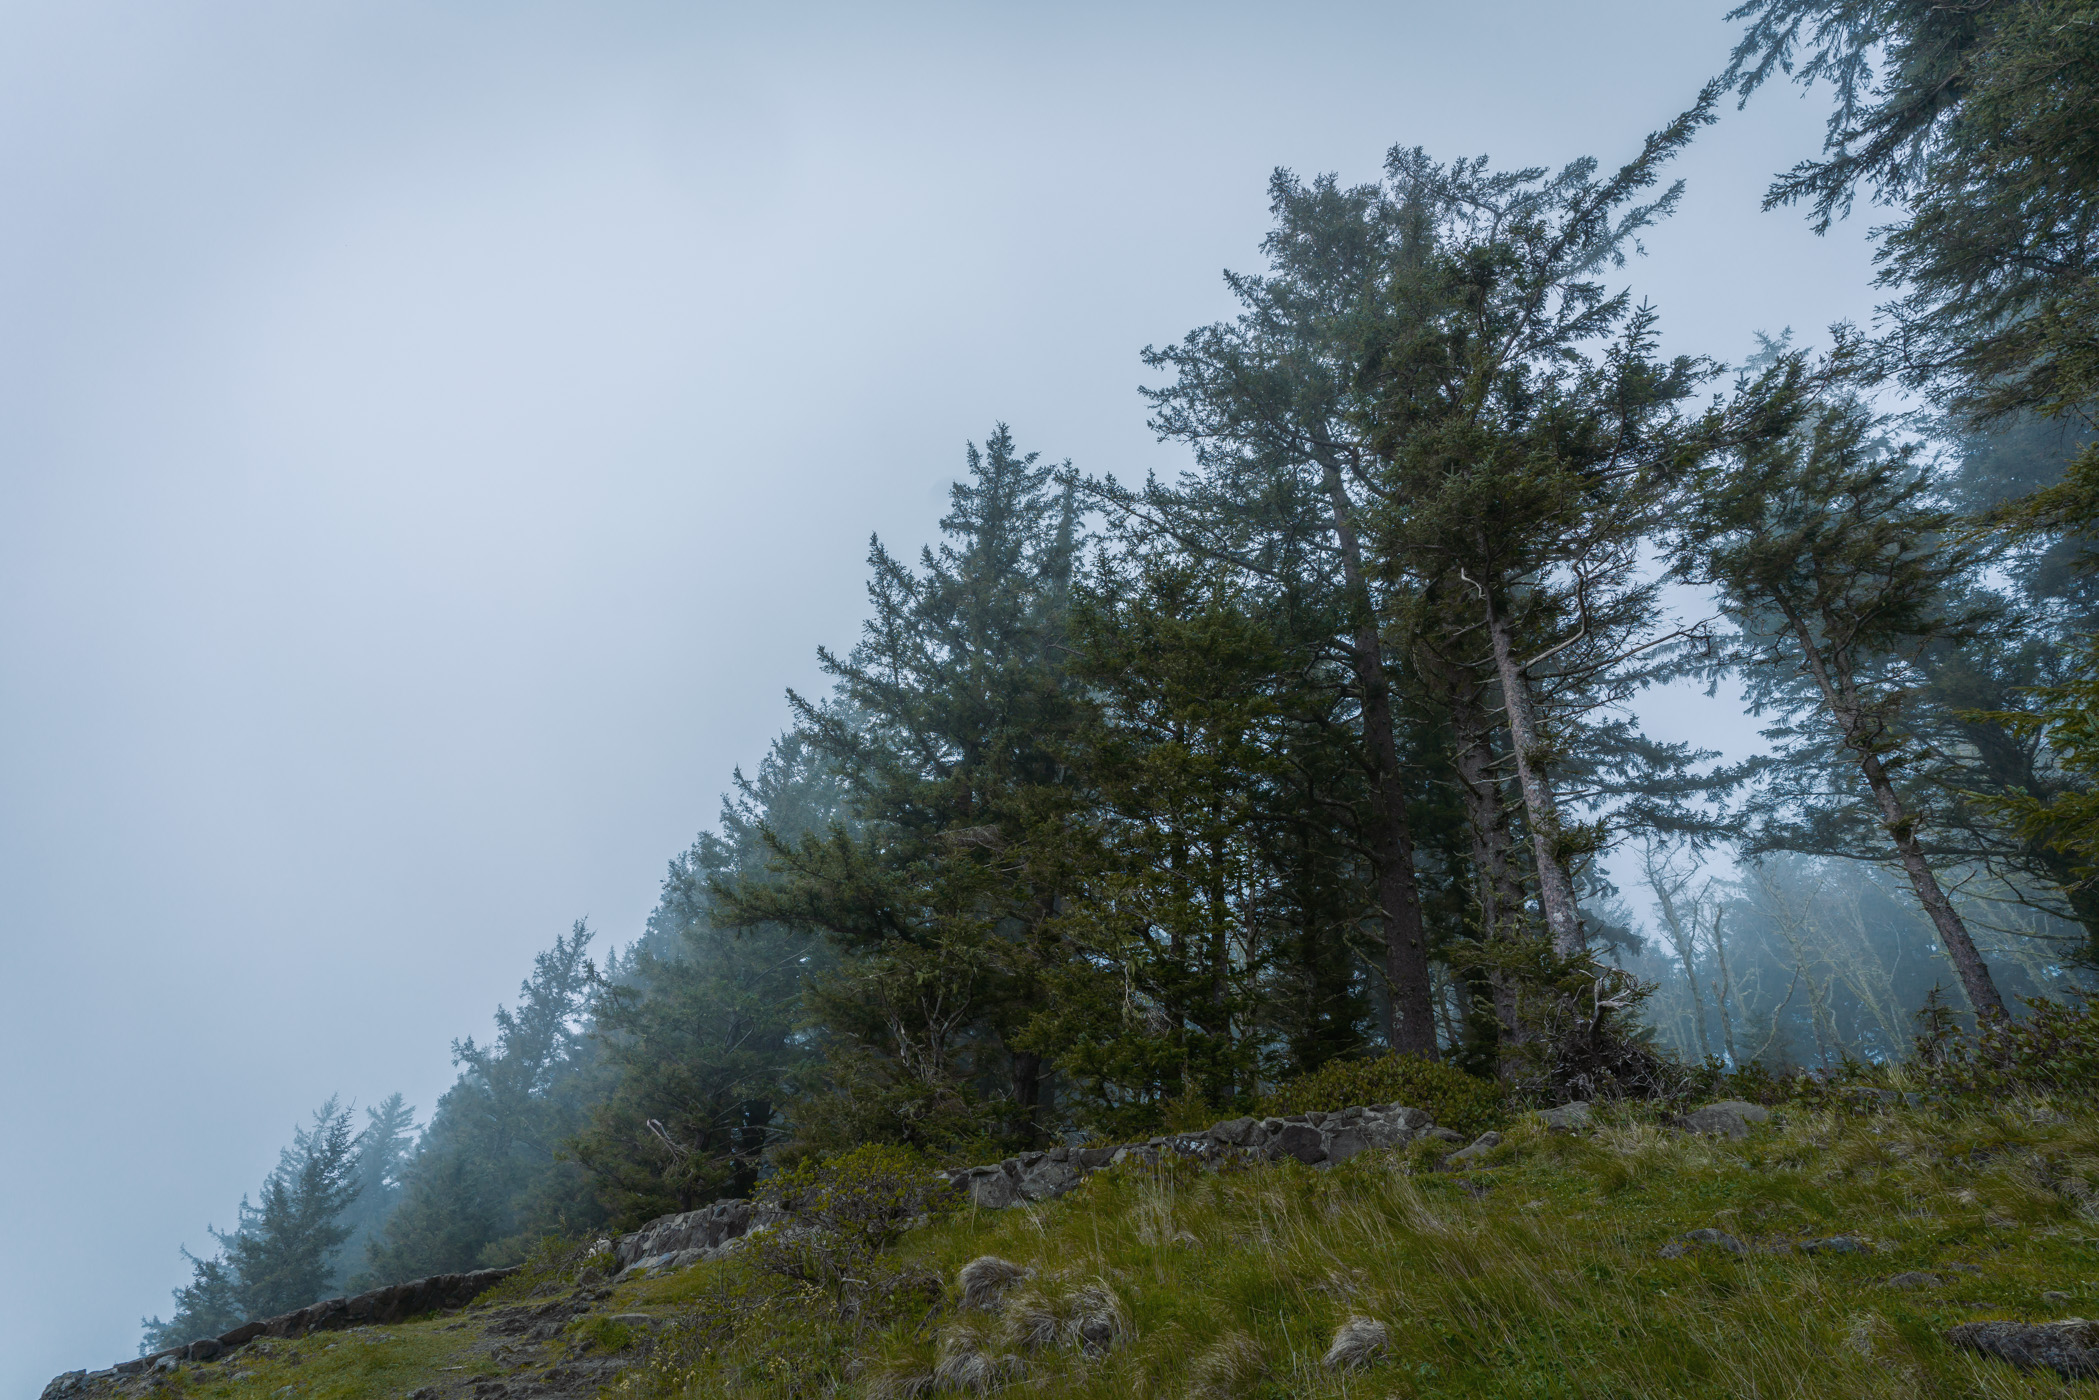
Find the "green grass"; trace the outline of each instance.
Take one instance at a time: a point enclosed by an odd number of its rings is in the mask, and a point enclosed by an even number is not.
[[[1969,1320],[2099,1314],[2099,1116],[2010,1105],[1991,1111],[1860,1115],[1795,1106],[1743,1143],[1684,1138],[1626,1111],[1583,1139],[1546,1133],[1535,1119],[1518,1120],[1485,1165],[1458,1174],[1427,1170],[1429,1147],[1364,1155],[1327,1173],[1288,1165],[1221,1172],[1116,1168],[1047,1206],[959,1214],[913,1234],[843,1297],[770,1279],[734,1258],[623,1286],[567,1331],[562,1347],[635,1359],[610,1393],[621,1398],[951,1395],[927,1387],[938,1366],[979,1365],[1016,1397],[1604,1397],[2093,1397],[2095,1387],[2016,1371],[1947,1346],[1945,1328]],[[496,1369],[472,1312],[461,1318],[318,1336],[178,1372],[169,1393],[236,1400],[400,1396],[427,1384],[449,1398]],[[998,1316],[960,1311],[952,1281],[960,1265],[987,1253],[1034,1270]],[[1384,1323],[1391,1345],[1368,1369],[1339,1375],[1320,1364],[1335,1329],[1353,1315]],[[1070,1336],[1033,1346],[1019,1333],[1106,1315],[1115,1344],[1090,1356]],[[1719,1228],[1751,1246],[1740,1257],[1708,1245],[1665,1259],[1662,1248],[1694,1228]],[[1869,1240],[1870,1254],[1809,1254],[1785,1245],[1842,1234]],[[1936,1273],[1940,1286],[1902,1291],[1885,1280],[1910,1270]],[[670,1321],[658,1330],[610,1320],[638,1310]]]
[[[629,1394],[759,1397],[919,1394],[943,1355],[973,1348],[1020,1371],[1011,1393],[1065,1397],[1201,1396],[1682,1396],[1859,1397],[2091,1395],[2091,1390],[1955,1352],[1941,1337],[1957,1321],[2099,1312],[2096,1223],[2082,1194],[2099,1178],[2099,1119],[2044,1120],[2019,1112],[1859,1117],[1794,1109],[1741,1144],[1685,1138],[1627,1117],[1579,1140],[1520,1123],[1484,1169],[1448,1174],[1419,1171],[1421,1154],[1369,1153],[1328,1173],[1288,1166],[1218,1174],[1116,1170],[1050,1206],[966,1214],[907,1239],[892,1268],[901,1279],[922,1268],[949,1280],[965,1261],[987,1252],[1031,1268],[1048,1303],[1089,1282],[1110,1288],[1128,1319],[1130,1337],[1099,1358],[1065,1345],[1029,1351],[1000,1319],[917,1308],[852,1308],[824,1295],[773,1289],[724,1262],[646,1285],[636,1297],[692,1311],[691,1331],[620,1387]],[[1385,1323],[1392,1345],[1381,1363],[1340,1376],[1319,1364],[1335,1328],[1355,1314]],[[1741,1257],[1710,1246],[1664,1259],[1664,1245],[1697,1227],[1719,1228],[1753,1246]],[[1871,1241],[1871,1254],[1809,1254],[1783,1246],[1844,1233]],[[1886,1278],[1936,1270],[1941,1287],[1898,1291]],[[2074,1294],[2068,1307],[2043,1305],[2048,1289]]]
[[[253,1400],[289,1390],[286,1400],[363,1400],[367,1397],[403,1395],[422,1386],[499,1373],[499,1368],[485,1357],[472,1355],[459,1331],[449,1331],[445,1321],[428,1321],[317,1334],[291,1341],[266,1341],[246,1346],[225,1361],[179,1367],[160,1394],[205,1400]]]

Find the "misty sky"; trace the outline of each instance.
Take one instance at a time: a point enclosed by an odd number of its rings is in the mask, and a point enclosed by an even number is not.
[[[1395,141],[1514,164],[1626,158],[1726,60],[1725,3],[889,5],[67,2],[0,9],[0,1048],[0,1396],[32,1395],[57,1370],[123,1359],[209,1238],[319,1100],[405,1092],[424,1117],[451,1077],[448,1042],[486,1029],[540,950],[580,915],[616,943],[637,934],[667,862],[711,817],[734,764],[752,762],[784,721],[783,687],[815,685],[814,647],[854,640],[870,531],[909,550],[932,533],[966,442],[1009,420],[1023,447],[1127,478],[1179,463],[1145,429],[1137,351],[1230,311],[1219,269],[1255,267],[1272,167],[1372,179]],[[1826,104],[1775,89],[1704,136],[1683,164],[1688,200],[1625,276],[1660,306],[1670,348],[1739,357],[1755,332],[1870,315],[1865,219],[1818,240],[1797,214],[1757,212],[1767,175],[1814,150]],[[1654,715],[1664,734],[1739,734],[1737,718],[1686,705]]]

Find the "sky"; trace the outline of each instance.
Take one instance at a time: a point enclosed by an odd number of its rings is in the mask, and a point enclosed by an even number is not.
[[[1232,311],[1219,271],[1256,267],[1273,168],[1372,180],[1393,143],[1519,165],[1628,157],[1726,61],[1725,4],[1690,0],[1482,0],[1478,3],[725,5],[94,0],[0,4],[0,873],[0,1397],[34,1395],[55,1372],[121,1360],[209,1241],[315,1104],[404,1092],[424,1116],[452,1077],[450,1042],[486,1031],[541,949],[582,916],[611,944],[637,935],[670,858],[712,821],[722,789],[785,723],[784,688],[817,688],[816,646],[850,646],[863,609],[869,534],[910,551],[933,534],[967,442],[1008,421],[1023,447],[1127,478],[1181,463],[1146,430],[1138,352]],[[1817,239],[1797,214],[1758,212],[1767,176],[1816,149],[1825,103],[1775,89],[1705,133],[1681,163],[1687,199],[1624,278],[1660,307],[1669,348],[1738,358],[1757,332],[1869,317],[1871,260],[1860,222]],[[1741,718],[1686,693],[1650,707],[1663,737],[1744,738]]]

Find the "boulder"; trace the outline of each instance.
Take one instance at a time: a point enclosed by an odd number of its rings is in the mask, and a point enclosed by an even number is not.
[[[1748,1123],[1742,1116],[1727,1108],[1708,1106],[1669,1120],[1669,1125],[1681,1131],[1700,1135],[1723,1136],[1732,1139],[1742,1139],[1748,1137]]]
[[[1308,1166],[1326,1160],[1326,1151],[1320,1131],[1309,1123],[1291,1123],[1283,1127],[1270,1143],[1268,1153],[1270,1160],[1280,1160],[1286,1157],[1292,1157]]]
[[[1000,1167],[972,1169],[968,1177],[968,1189],[971,1202],[977,1207],[989,1209],[1001,1209],[1012,1205],[1018,1194],[1018,1183]]]
[[[2022,1369],[2050,1369],[2069,1379],[2099,1379],[2099,1321],[2071,1319],[2048,1323],[2031,1324],[2008,1321],[1990,1321],[1961,1324],[1950,1329],[1946,1335],[1952,1344],[2007,1362]]]
[[[1345,1127],[1324,1137],[1325,1158],[1330,1162],[1339,1163],[1348,1160],[1370,1146],[1366,1133],[1359,1128]]]
[[[1592,1107],[1588,1102],[1577,1101],[1540,1111],[1540,1116],[1550,1131],[1578,1133],[1587,1130],[1591,1122]]]
[[[1725,1100],[1706,1105],[1706,1109],[1714,1109],[1732,1112],[1749,1124],[1761,1124],[1769,1121],[1771,1117],[1770,1111],[1761,1105],[1739,1100]]]
[[[1021,1178],[1018,1188],[1019,1195],[1030,1201],[1041,1201],[1055,1198],[1076,1187],[1082,1179],[1080,1171],[1067,1162],[1045,1156],[1039,1160]]]
[[[1446,1157],[1446,1165],[1469,1164],[1478,1161],[1502,1143],[1503,1137],[1500,1133],[1493,1131],[1485,1132],[1470,1145]]]
[[[1215,1124],[1209,1129],[1207,1135],[1211,1141],[1228,1146],[1247,1146],[1253,1142],[1257,1129],[1257,1121],[1250,1117],[1242,1117]]]

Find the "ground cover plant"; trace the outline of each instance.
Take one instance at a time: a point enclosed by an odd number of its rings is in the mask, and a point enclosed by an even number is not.
[[[852,1311],[819,1289],[773,1285],[731,1258],[639,1286],[635,1300],[688,1312],[687,1334],[619,1383],[621,1395],[915,1395],[1011,1386],[1014,1394],[1288,1396],[2024,1396],[2085,1393],[2085,1387],[1960,1352],[1943,1339],[1948,1326],[1986,1318],[2046,1319],[2099,1309],[2098,1115],[2025,1101],[1950,1109],[1886,1109],[1786,1106],[1742,1142],[1682,1135],[1640,1107],[1605,1109],[1589,1135],[1553,1134],[1533,1115],[1510,1122],[1502,1143],[1470,1170],[1430,1171],[1439,1144],[1366,1154],[1327,1172],[1287,1164],[1221,1172],[1120,1167],[1051,1205],[964,1214],[903,1239],[891,1275],[945,1280],[941,1299]],[[996,1307],[968,1306],[957,1275],[985,1255],[1013,1266]],[[1382,1340],[1350,1368],[1327,1365],[1327,1351],[1353,1318],[1376,1323]],[[1089,1308],[1100,1340],[1083,1335]]]

